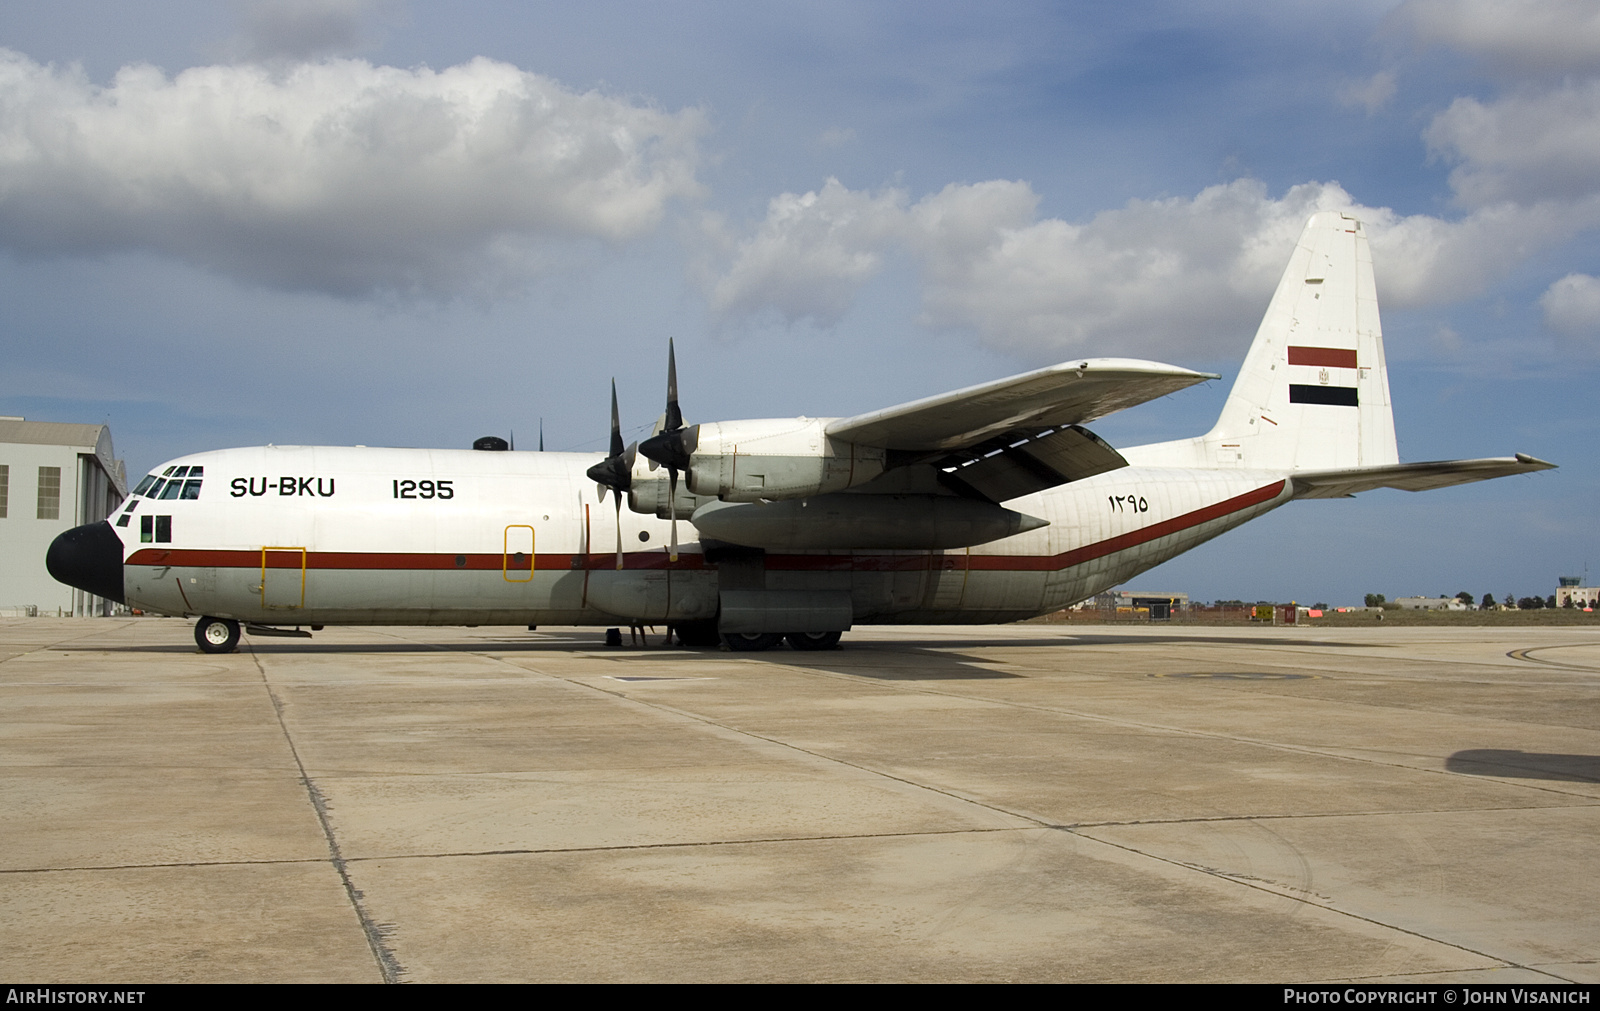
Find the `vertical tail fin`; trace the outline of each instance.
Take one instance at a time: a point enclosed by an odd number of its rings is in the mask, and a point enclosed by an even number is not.
[[[1321,212],[1310,217],[1272,299],[1215,428],[1200,440],[1204,465],[1287,470],[1314,470],[1378,466],[1398,463],[1398,458],[1372,265],[1367,239],[1360,221],[1338,212]]]

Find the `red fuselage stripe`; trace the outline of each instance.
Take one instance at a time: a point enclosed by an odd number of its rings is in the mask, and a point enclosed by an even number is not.
[[[1052,571],[1067,568],[1159,539],[1276,499],[1283,492],[1285,481],[1279,481],[1250,492],[1127,533],[1053,555],[909,554],[806,555],[766,554],[767,570],[817,571],[907,571],[961,569],[988,571]],[[306,570],[499,570],[528,571],[528,561],[507,560],[502,554],[464,553],[304,552]],[[227,550],[142,548],[127,558],[128,565],[236,568],[261,570],[262,550]],[[615,567],[615,554],[543,553],[532,560],[539,571],[606,570]],[[638,552],[625,554],[625,569],[700,569],[706,567],[702,555],[685,553],[673,564],[663,552]],[[266,567],[274,569],[300,569],[300,551],[268,550]]]

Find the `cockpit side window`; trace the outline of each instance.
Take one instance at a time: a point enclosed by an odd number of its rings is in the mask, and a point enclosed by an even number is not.
[[[140,482],[131,494],[135,495],[143,495],[158,480],[155,474],[148,474]]]

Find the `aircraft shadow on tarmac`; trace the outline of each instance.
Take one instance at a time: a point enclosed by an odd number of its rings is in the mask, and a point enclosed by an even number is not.
[[[663,647],[660,635],[650,635],[645,646],[605,647],[602,634],[579,634],[528,639],[501,635],[482,636],[468,642],[431,643],[423,641],[335,643],[300,640],[269,642],[245,638],[239,654],[286,655],[391,655],[429,653],[555,653],[595,652],[610,659],[684,662],[709,657],[769,663],[883,680],[972,680],[1018,678],[1025,676],[993,669],[980,658],[948,651],[894,643],[856,643],[832,651],[804,652],[781,647],[769,651],[738,653]],[[90,646],[61,645],[51,648],[57,652],[115,654],[159,654],[204,656],[190,644],[176,642],[162,645]],[[1019,645],[1014,641],[966,642],[948,645]]]
[[[1529,753],[1518,750],[1496,749],[1469,749],[1456,752],[1446,759],[1446,769],[1452,772],[1473,775],[1576,782],[1600,783],[1600,755]]]
[[[913,648],[886,650],[840,650],[823,653],[777,652],[754,655],[755,659],[768,659],[783,666],[890,681],[969,680],[1015,679],[1026,676],[985,666],[981,658],[939,650]]]

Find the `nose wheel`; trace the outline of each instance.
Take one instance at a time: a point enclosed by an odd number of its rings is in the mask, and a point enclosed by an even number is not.
[[[240,638],[240,626],[236,620],[210,617],[201,617],[197,623],[195,629],[195,641],[202,652],[213,654],[229,653],[235,650]]]

